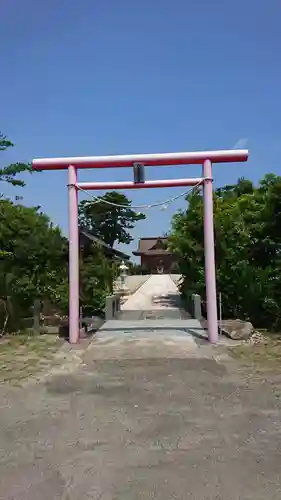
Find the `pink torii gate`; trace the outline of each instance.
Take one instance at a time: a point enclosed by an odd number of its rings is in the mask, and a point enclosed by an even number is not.
[[[83,157],[73,157],[34,159],[32,163],[33,170],[68,170],[69,226],[69,342],[75,344],[79,342],[79,238],[78,215],[78,192],[79,188],[86,190],[110,190],[193,186],[201,184],[203,188],[204,214],[205,275],[207,307],[208,338],[211,343],[216,343],[218,339],[218,330],[214,242],[212,168],[212,163],[237,162],[248,161],[248,150],[220,150],[218,151],[190,152],[151,154],[141,154]],[[138,183],[128,181],[116,182],[85,182],[79,183],[77,179],[77,169],[132,167],[136,164],[141,164],[145,166],[160,166],[198,164],[202,164],[202,178],[191,178],[160,180],[154,180]]]

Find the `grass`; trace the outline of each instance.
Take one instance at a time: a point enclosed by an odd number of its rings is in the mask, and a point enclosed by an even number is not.
[[[48,366],[54,361],[55,355],[62,343],[62,341],[53,335],[28,336],[26,335],[16,335],[2,339],[0,343],[0,383],[7,382],[17,384],[30,376],[38,373]]]
[[[240,360],[245,364],[250,364],[254,365],[258,368],[272,368],[276,369],[278,365],[281,369],[281,340],[280,335],[275,335],[266,338],[264,343],[260,344],[243,344],[230,348],[230,352],[233,357]]]

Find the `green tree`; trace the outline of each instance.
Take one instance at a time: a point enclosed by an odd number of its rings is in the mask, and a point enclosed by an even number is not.
[[[28,311],[35,299],[48,300],[58,304],[66,299],[67,289],[67,260],[68,256],[67,241],[62,235],[60,229],[52,225],[49,219],[45,214],[39,213],[37,208],[28,208],[19,204],[15,204],[8,200],[1,199],[0,204],[0,247],[2,251],[0,261],[0,286],[1,304],[5,303],[10,311],[12,305],[15,310]],[[13,317],[17,316],[16,312]]]
[[[19,174],[25,171],[31,171],[31,164],[19,162],[0,168],[0,181],[9,183],[15,186],[24,186],[25,182],[17,178],[18,174]],[[5,136],[0,132],[0,151],[5,151],[10,148],[15,145]]]
[[[270,174],[263,178],[257,188],[249,181],[240,178],[236,184],[215,190],[214,199],[215,242],[218,290],[222,293],[224,317],[250,318],[256,326],[264,326],[278,329],[281,325],[281,250],[280,221],[281,215],[281,177]],[[183,275],[182,291],[187,300],[194,291],[205,297],[204,273],[203,210],[202,196],[198,190],[187,197],[188,209],[176,214],[173,220],[170,238],[170,247],[179,254],[180,269]]]
[[[79,205],[79,222],[80,226],[86,229],[112,247],[113,247],[115,242],[120,243],[129,244],[133,239],[128,231],[134,227],[136,222],[146,218],[145,214],[135,212],[131,207],[131,202],[124,194],[113,191],[107,193],[103,196],[98,197],[99,202],[83,200]]]
[[[118,269],[116,264],[104,255],[102,247],[100,247],[95,243],[88,242],[90,243],[84,247],[80,254],[80,302],[83,308],[83,315],[103,315],[105,304],[106,295],[111,295],[113,290],[113,283]]]

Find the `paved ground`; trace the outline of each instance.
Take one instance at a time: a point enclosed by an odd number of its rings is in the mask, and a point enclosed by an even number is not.
[[[180,295],[175,282],[170,275],[164,275],[158,274],[156,275],[151,275],[134,294],[130,296],[122,306],[122,310],[119,316],[119,320],[133,320],[170,319],[186,319],[190,317],[182,307]]]
[[[122,306],[118,319],[106,321],[97,333],[93,345],[95,359],[117,359],[150,358],[181,357],[189,352],[195,353],[199,346],[206,344],[207,334],[198,321],[189,317],[189,315],[182,307],[180,295],[174,278],[167,275],[151,275],[148,279]]]
[[[110,358],[114,355],[115,358],[152,357],[182,357],[184,353],[192,352],[196,355],[195,351],[200,347],[206,345],[207,334],[198,321],[193,319],[180,319],[171,317],[136,320],[126,317],[126,319],[107,321],[97,333],[93,346],[96,357]],[[126,316],[130,312],[135,317],[135,311],[126,311]]]
[[[179,305],[178,303],[180,296],[176,285],[169,275],[158,274],[156,275],[151,275],[133,295],[129,297],[122,307],[123,310],[144,310],[164,308],[167,307],[176,309]],[[175,304],[161,302],[161,299],[169,297],[175,300]]]
[[[281,450],[280,385],[273,385],[270,376],[267,380],[261,375],[251,376],[235,361],[229,358],[224,345],[210,346],[199,336],[191,335],[191,320],[165,319],[165,329],[159,327],[162,320],[126,321],[104,326],[83,356],[83,363],[66,372],[53,373],[38,383],[29,382],[23,389],[0,385],[0,440],[2,447],[0,454],[0,500],[187,500],[276,500],[281,498],[280,471]],[[198,332],[197,325],[193,324],[193,334]]]

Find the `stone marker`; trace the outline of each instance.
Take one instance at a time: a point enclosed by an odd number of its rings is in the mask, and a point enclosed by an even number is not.
[[[238,319],[230,319],[228,320],[222,320],[221,325],[221,329],[222,333],[233,340],[247,340],[251,337],[255,330],[252,323]]]

